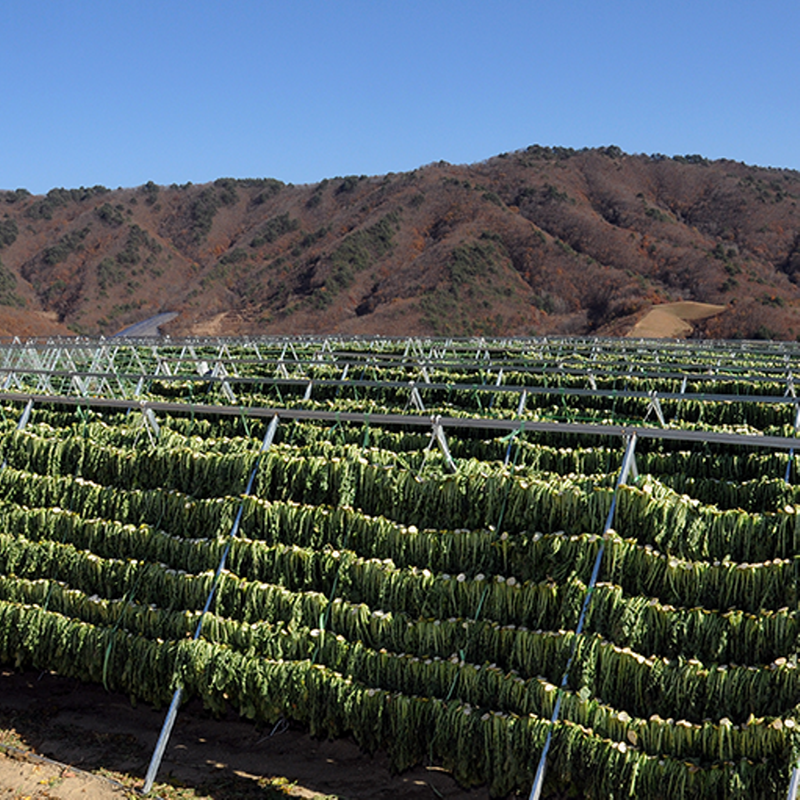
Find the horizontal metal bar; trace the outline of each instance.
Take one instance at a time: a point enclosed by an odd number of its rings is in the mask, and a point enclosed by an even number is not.
[[[509,351],[523,353],[527,351],[563,351],[564,357],[586,353],[592,358],[597,352],[628,356],[670,354],[690,354],[694,359],[745,356],[749,358],[800,356],[800,344],[793,342],[725,341],[715,340],[683,342],[593,337],[559,338],[539,337],[455,338],[445,339],[430,337],[304,336],[252,336],[248,337],[213,337],[105,339],[84,339],[76,337],[33,338],[25,340],[0,338],[0,352],[5,349],[50,349],[54,347],[93,351],[101,347],[114,348],[175,349],[185,347],[255,346],[276,348],[288,343],[295,347],[320,347],[328,343],[328,352],[335,353],[334,347],[351,352],[367,349],[378,354],[377,346],[400,348],[414,341],[419,349],[445,348],[454,352],[474,353],[477,347],[484,351]]]
[[[247,356],[248,345],[240,342],[235,345],[236,355],[220,356],[219,349],[228,346],[217,344],[213,352],[201,352],[191,356],[184,352],[186,347],[199,348],[199,344],[179,348],[172,345],[149,346],[128,345],[100,346],[111,353],[107,357],[164,364],[193,361],[195,357],[229,360],[243,366],[273,368],[280,364],[304,368],[324,364],[341,369],[346,364],[356,367],[380,366],[385,368],[489,371],[500,367],[539,374],[582,376],[590,369],[596,376],[635,377],[644,379],[675,380],[689,378],[697,382],[713,382],[735,380],[745,382],[784,382],[793,365],[787,362],[787,353],[779,360],[773,353],[767,363],[741,365],[741,352],[727,352],[725,364],[715,353],[710,361],[693,364],[684,359],[673,362],[641,360],[618,348],[605,350],[599,359],[576,354],[553,354],[553,347],[548,345],[542,353],[521,352],[511,359],[506,351],[498,358],[476,360],[472,353],[469,359],[417,356],[404,358],[395,352],[388,353],[375,350],[331,349],[321,359],[318,353],[289,356],[275,352],[266,359],[260,350],[257,358]],[[19,346],[0,350],[0,355],[5,354],[3,369],[33,372],[34,368],[22,365],[32,348]],[[83,350],[94,359],[98,350],[69,346],[56,349],[73,354],[68,360],[78,360],[77,353]],[[696,360],[699,355],[691,350],[684,354]],[[43,375],[56,372],[44,369]],[[750,362],[754,353],[748,352]]]
[[[200,376],[195,373],[154,375],[142,373],[118,373],[31,369],[0,367],[0,375],[13,374],[19,378],[24,375],[69,378],[126,381],[132,382],[151,381],[168,384],[189,382],[202,385],[287,386],[308,387],[309,377],[285,378],[269,376],[258,377],[246,376]],[[621,389],[598,389],[557,386],[461,383],[437,383],[414,382],[419,391],[451,391],[481,392],[491,394],[527,394],[568,396],[608,399],[620,398],[650,400],[652,392]],[[769,395],[747,394],[658,392],[659,401],[681,401],[743,403],[761,403],[779,405],[797,405],[797,398],[786,395]],[[394,388],[399,389],[407,388],[410,381],[396,380],[369,380],[353,378],[313,378],[314,387]]]
[[[70,396],[37,395],[24,393],[1,392],[0,400],[23,402],[33,400],[36,405],[73,405],[124,410],[149,409],[162,413],[243,416],[250,418],[270,418],[277,415],[286,420],[334,422],[383,426],[430,428],[434,420],[430,415],[357,412],[342,412],[279,407],[257,407],[195,404]],[[797,446],[797,438],[721,432],[610,424],[583,423],[540,422],[525,419],[524,430],[550,433],[617,437],[635,435],[641,438],[698,443],[709,443],[786,450]],[[477,417],[437,417],[437,421],[445,428],[508,432],[520,429],[524,420]]]

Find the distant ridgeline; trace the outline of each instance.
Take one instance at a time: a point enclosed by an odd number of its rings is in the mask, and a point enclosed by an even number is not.
[[[172,334],[320,333],[469,335],[628,334],[653,306],[684,301],[723,307],[723,312],[667,328],[644,327],[648,335],[796,339],[800,332],[796,304],[800,272],[799,173],[698,156],[626,155],[617,146],[582,150],[533,146],[471,165],[431,164],[413,171],[382,176],[344,176],[298,187],[272,179],[221,179],[202,185],[143,186],[112,191],[104,187],[56,189],[37,197],[22,189],[0,193],[0,335],[112,334],[167,311],[178,314],[162,328]]]

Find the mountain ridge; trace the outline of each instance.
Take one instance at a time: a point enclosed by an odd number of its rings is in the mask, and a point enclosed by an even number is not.
[[[273,179],[218,179],[208,184],[159,186],[151,182],[129,189],[55,189],[38,197],[23,190],[0,192],[0,335],[109,334],[158,313],[179,312],[162,330],[172,335],[219,335],[301,333],[459,335],[626,334],[653,305],[687,300],[724,306],[724,313],[694,323],[692,336],[796,339],[800,333],[800,211],[800,172],[695,156],[629,155],[614,147],[578,150],[533,146],[471,165],[431,164],[409,172],[376,176],[342,176],[296,187]]]

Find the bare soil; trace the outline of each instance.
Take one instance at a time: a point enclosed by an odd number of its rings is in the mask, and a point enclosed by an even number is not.
[[[694,329],[690,322],[711,318],[726,311],[727,307],[723,306],[689,301],[661,304],[654,307],[633,327],[627,336],[650,338],[686,338]]]
[[[313,738],[292,723],[273,732],[231,714],[221,720],[211,716],[196,702],[189,702],[179,713],[153,792],[165,798],[207,798],[211,800],[244,800],[282,796],[360,798],[446,798],[454,800],[487,800],[487,789],[464,790],[441,768],[419,766],[400,775],[392,774],[385,754],[368,756],[351,740],[326,741]],[[0,671],[0,800],[117,800],[138,795],[155,744],[166,713],[144,705],[132,706],[127,697],[49,673]]]

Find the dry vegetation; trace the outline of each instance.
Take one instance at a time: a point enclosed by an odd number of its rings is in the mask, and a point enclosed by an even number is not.
[[[800,173],[700,158],[628,155],[613,147],[581,151],[534,146],[465,167],[439,162],[411,172],[375,177],[342,176],[307,186],[293,186],[269,179],[220,179],[211,184],[159,187],[152,183],[133,189],[55,189],[41,197],[20,190],[0,192],[0,335],[68,333],[109,334],[162,311],[181,312],[168,329],[171,334],[202,333],[488,334],[625,333],[655,304],[690,300],[726,306],[728,311],[694,325],[694,336],[795,339],[800,333],[796,283],[800,278]]]

